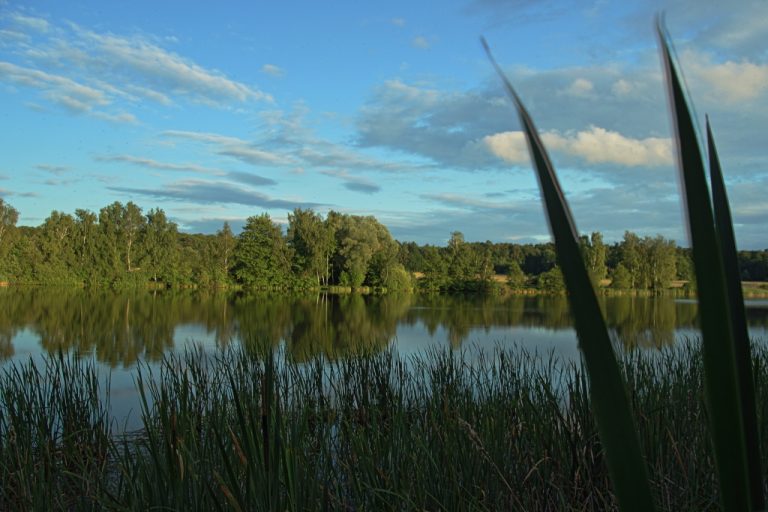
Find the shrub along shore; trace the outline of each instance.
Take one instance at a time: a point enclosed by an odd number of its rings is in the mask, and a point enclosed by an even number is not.
[[[115,202],[94,212],[78,208],[73,214],[53,211],[39,227],[16,226],[19,212],[0,197],[0,284],[36,284],[123,288],[147,287],[214,287],[268,290],[344,289],[415,290],[433,292],[516,291],[535,290],[548,293],[563,293],[564,286],[553,243],[523,244],[466,241],[459,230],[447,235],[445,247],[394,240],[388,229],[373,216],[352,215],[329,211],[324,217],[310,209],[296,209],[287,214],[287,227],[279,224],[265,214],[249,217],[236,235],[226,222],[215,235],[181,233],[161,208],[144,211],[137,204]],[[688,292],[695,288],[690,251],[661,236],[651,237],[625,232],[621,241],[606,244],[601,233],[595,232],[578,240],[594,284],[612,289],[658,293],[671,288],[685,287]],[[740,277],[746,281],[768,281],[768,250],[739,252]]]
[[[31,362],[4,367],[0,376],[0,510],[319,510],[610,510],[616,507],[588,399],[586,375],[579,365],[563,361],[553,354],[534,354],[515,346],[486,353],[470,349],[458,352],[438,350],[407,358],[390,351],[366,357],[329,361],[320,358],[301,364],[281,356],[261,356],[234,348],[209,354],[198,352],[167,356],[159,367],[139,366],[135,381],[143,403],[140,430],[125,433],[101,396],[109,396],[109,387],[90,360],[61,355],[36,366]],[[690,341],[657,352],[637,351],[624,355],[621,366],[629,386],[632,405],[658,506],[665,510],[717,510],[718,496],[702,395],[702,364],[698,342]],[[768,440],[768,349],[758,343],[753,356],[762,440]]]

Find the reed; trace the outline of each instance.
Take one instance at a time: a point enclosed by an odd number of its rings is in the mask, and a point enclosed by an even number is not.
[[[117,430],[99,398],[108,382],[90,362],[64,357],[8,367],[0,375],[0,464],[2,509],[89,510],[511,510],[612,510],[618,507],[592,408],[585,368],[551,354],[532,353],[515,346],[487,352],[436,350],[407,358],[390,351],[358,358],[300,363],[281,353],[259,355],[231,349],[210,353],[197,351],[167,356],[158,367],[140,366],[135,383],[142,398],[141,428],[130,433]],[[695,340],[658,351],[634,351],[618,357],[619,372],[627,384],[629,409],[637,428],[640,451],[649,468],[649,488],[656,505],[663,510],[716,509],[719,495],[703,396],[703,362],[700,342]],[[752,353],[757,403],[768,403],[768,350],[759,345]],[[756,410],[759,425],[765,425],[765,407]]]
[[[677,146],[679,175],[696,276],[702,336],[702,356],[704,391],[707,407],[706,421],[710,438],[711,455],[715,463],[720,501],[725,511],[764,510],[765,478],[761,469],[755,393],[743,300],[736,259],[736,250],[730,213],[719,161],[709,123],[707,129],[713,197],[707,185],[705,167],[692,111],[662,20],[658,19],[656,25],[662,64],[666,77],[674,139]],[[639,448],[637,435],[643,435],[629,409],[627,392],[634,392],[631,386],[627,387],[619,372],[617,360],[578,245],[578,231],[553,166],[532,119],[519,96],[491,54],[488,44],[483,40],[484,47],[516,110],[526,138],[565,283],[588,379],[591,402],[614,488],[622,510],[654,510],[646,461]]]

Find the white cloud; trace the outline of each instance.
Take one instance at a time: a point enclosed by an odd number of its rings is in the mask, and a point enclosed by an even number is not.
[[[0,62],[0,78],[8,82],[41,90],[48,100],[73,113],[93,113],[93,108],[110,104],[110,100],[103,91],[74,81],[65,77],[33,69],[18,66],[9,62]],[[109,114],[103,114],[99,115],[111,116]]]
[[[253,101],[272,102],[271,96],[255,87],[229,77],[217,70],[204,67],[183,56],[165,49],[160,44],[169,44],[167,39],[138,35],[126,36],[92,31],[72,23],[56,23],[49,20],[11,13],[10,17],[19,31],[35,29],[38,33],[35,42],[31,44],[17,37],[3,38],[2,46],[9,48],[10,52],[25,58],[24,68],[18,63],[6,62],[0,72],[0,79],[38,88],[44,83],[55,84],[59,90],[45,97],[72,111],[84,111],[93,107],[93,103],[80,96],[60,90],[69,85],[71,89],[76,84],[100,95],[101,105],[121,99],[136,103],[146,98],[164,105],[169,105],[181,98],[204,104],[221,107]],[[107,113],[102,118],[124,122],[130,122],[126,116]],[[279,67],[265,67],[265,71],[279,72]],[[54,81],[46,76],[59,78]]]
[[[112,114],[104,112],[93,112],[92,116],[109,122],[121,124],[138,124],[139,122],[137,118],[133,114],[122,112],[124,113]]]
[[[562,135],[556,132],[546,132],[542,134],[542,139],[548,150],[561,152],[581,158],[590,164],[615,164],[627,166],[665,166],[674,163],[671,139],[652,137],[641,139],[628,138],[617,132],[609,131],[603,128],[593,126],[586,130],[572,134]],[[493,154],[511,163],[521,164],[529,161],[526,143],[522,132],[514,131],[495,134],[484,138],[485,144]]]
[[[740,62],[728,61],[714,64],[709,57],[691,52],[686,52],[682,59],[684,67],[694,80],[706,82],[712,89],[713,96],[721,98],[730,103],[748,102],[756,99],[768,90],[768,64],[759,64],[745,60]]]
[[[129,83],[135,81],[144,82],[153,87],[159,87],[164,94],[171,93],[187,95],[197,100],[217,104],[226,101],[244,102],[251,100],[273,101],[270,96],[245,84],[232,80],[218,72],[209,70],[176,54],[163,49],[139,37],[128,38],[107,34],[101,34],[75,27],[75,33],[80,39],[79,44],[84,45],[89,58],[87,65],[95,70],[99,68],[110,69],[115,75],[130,79]]]
[[[273,64],[264,64],[261,69],[262,72],[271,76],[276,77],[282,77],[284,74],[284,70],[281,68]]]
[[[411,43],[413,47],[421,49],[426,49],[430,48],[431,44],[427,38],[423,36],[417,36],[412,39]]]
[[[589,96],[594,90],[594,84],[590,81],[584,78],[578,78],[573,81],[565,91],[566,94],[573,96],[582,97]]]
[[[258,148],[253,144],[241,139],[212,133],[171,130],[163,132],[164,136],[197,141],[216,146],[215,150],[217,154],[233,157],[246,163],[254,165],[273,165],[282,166],[296,164],[295,160],[289,156],[284,156],[277,153]]]
[[[624,79],[620,79],[612,83],[611,90],[614,95],[619,97],[626,96],[632,92],[634,88],[632,84],[628,81]]]
[[[392,24],[398,27],[404,27],[406,24],[406,20],[403,18],[394,18],[390,20]]]
[[[41,18],[28,16],[17,13],[11,15],[11,19],[18,25],[23,26],[23,27],[41,32],[46,32],[49,28],[49,24],[46,20]]]
[[[517,164],[523,164],[530,161],[526,140],[522,131],[512,131],[508,132],[504,132],[484,137],[483,140],[490,151],[495,155],[510,163]]]

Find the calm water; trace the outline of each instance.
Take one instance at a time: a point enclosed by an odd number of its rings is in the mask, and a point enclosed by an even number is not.
[[[477,297],[389,295],[383,297],[351,295],[272,296],[191,292],[147,292],[119,294],[114,292],[48,288],[0,289],[0,366],[63,351],[94,358],[111,377],[113,408],[128,409],[135,407],[134,371],[138,362],[158,362],[165,353],[200,346],[207,350],[234,345],[254,350],[269,345],[282,348],[289,356],[302,361],[319,354],[335,358],[392,346],[402,354],[417,353],[436,346],[455,348],[478,346],[486,348],[513,343],[535,350],[554,351],[567,358],[577,358],[577,344],[565,298],[558,297]],[[697,306],[694,301],[669,298],[614,297],[601,299],[612,335],[625,346],[654,349],[697,334]],[[768,300],[747,301],[747,312],[751,336],[764,340],[768,339]]]

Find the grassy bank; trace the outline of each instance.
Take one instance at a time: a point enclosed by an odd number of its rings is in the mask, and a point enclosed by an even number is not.
[[[580,368],[549,355],[539,356],[514,348],[489,353],[436,351],[409,359],[390,353],[329,363],[319,360],[301,365],[279,358],[263,358],[232,350],[211,355],[196,353],[166,358],[158,369],[140,368],[136,384],[143,398],[142,430],[121,435],[98,396],[108,392],[91,363],[65,357],[48,359],[43,367],[26,364],[3,369],[0,379],[0,510],[146,510],[152,507],[168,510],[604,510],[616,507],[588,399],[586,377]],[[698,344],[688,343],[659,352],[630,354],[621,361],[658,505],[665,510],[718,509],[718,495],[702,396],[702,366]],[[762,439],[768,439],[768,351],[758,346],[754,360]]]

